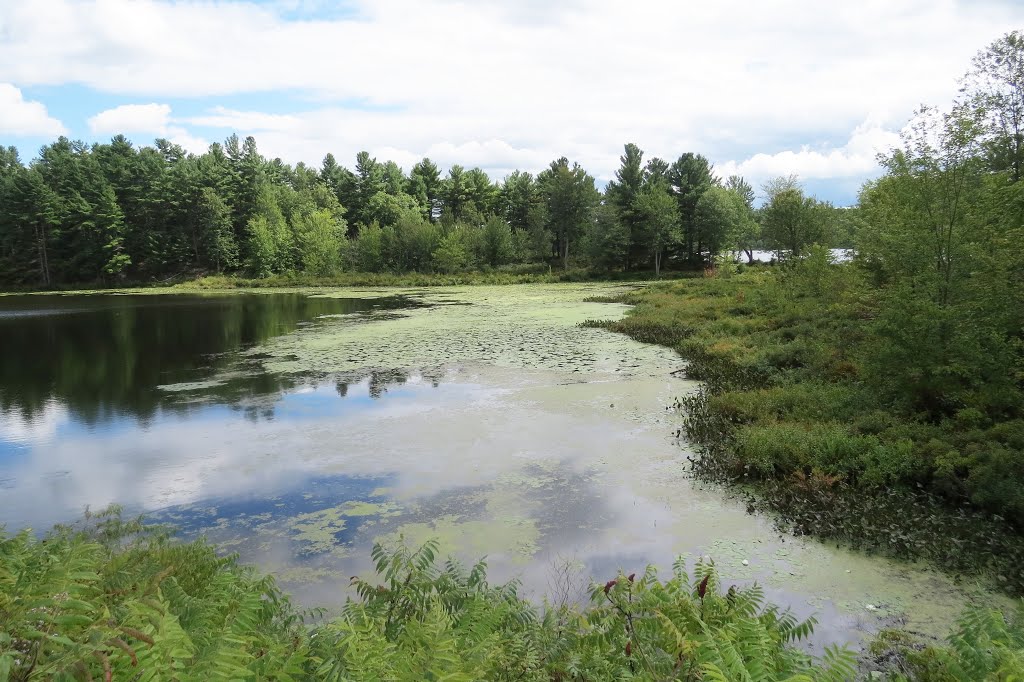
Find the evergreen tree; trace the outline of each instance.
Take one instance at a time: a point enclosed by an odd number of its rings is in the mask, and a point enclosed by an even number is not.
[[[498,192],[498,208],[497,213],[503,217],[511,227],[513,231],[527,233],[533,232],[543,227],[544,217],[543,201],[534,177],[529,172],[515,171],[506,177]]]
[[[478,224],[482,222],[484,217],[496,211],[499,193],[499,188],[493,184],[485,172],[479,168],[473,168],[465,173],[468,198],[475,217],[474,221]]]
[[[697,203],[701,197],[714,183],[711,164],[701,155],[687,152],[681,155],[668,169],[668,178],[672,192],[676,198],[682,230],[683,259],[692,264],[702,263],[704,256],[704,246],[700,241],[695,218]]]
[[[202,187],[196,206],[196,218],[200,237],[196,247],[197,257],[218,273],[238,267],[239,250],[234,236],[230,209],[225,201],[211,187]]]
[[[630,143],[625,146],[625,152],[620,158],[620,167],[615,173],[615,180],[608,183],[605,192],[606,200],[617,209],[617,218],[622,228],[621,233],[625,235],[625,257],[621,264],[628,270],[635,260],[642,257],[645,246],[641,240],[642,224],[644,217],[636,205],[645,184],[645,171],[642,163],[643,153],[636,144]],[[639,253],[633,253],[634,244],[639,249]]]
[[[437,220],[440,216],[441,207],[442,181],[439,169],[429,158],[425,158],[414,165],[410,173],[407,192],[416,199],[422,210],[424,217],[430,220]]]
[[[568,269],[571,245],[582,237],[591,221],[593,212],[599,200],[599,194],[596,189],[594,179],[577,162],[570,166],[565,156],[551,163],[549,167],[538,176],[538,183],[545,201],[547,227],[556,240],[558,254],[564,269]]]
[[[49,288],[54,282],[54,274],[50,259],[53,244],[60,239],[59,199],[46,183],[37,168],[17,170],[11,177],[4,194],[4,215],[2,239],[2,250],[5,266],[3,275],[6,281],[21,283],[34,282]]]
[[[451,167],[440,188],[440,194],[442,202],[442,219],[449,224],[453,224],[461,220],[471,199],[470,193],[471,189],[467,178],[465,169],[457,164]]]

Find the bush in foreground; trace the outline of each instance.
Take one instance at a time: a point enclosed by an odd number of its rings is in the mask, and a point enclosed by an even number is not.
[[[800,622],[766,602],[759,587],[723,587],[712,563],[698,562],[691,574],[680,560],[667,580],[660,580],[653,568],[593,585],[589,606],[543,604],[542,609],[518,596],[516,584],[490,585],[483,561],[467,569],[455,561],[437,562],[435,541],[416,549],[374,547],[375,577],[353,579],[355,594],[336,619],[305,622],[313,614],[298,611],[269,576],[263,576],[203,542],[174,543],[165,530],[122,521],[116,511],[90,517],[76,527],[59,527],[41,539],[28,532],[0,536],[0,680],[195,680],[244,679],[275,680],[753,680],[801,682],[856,679],[854,654],[845,649],[831,648],[818,660],[795,646],[813,632],[814,620]],[[890,679],[932,681],[1015,680],[1024,675],[1024,612],[1011,619],[990,610],[972,609],[964,615],[947,646],[915,646],[904,633],[886,633],[874,647]]]
[[[467,570],[451,559],[442,566],[435,560],[436,542],[417,549],[374,547],[377,575],[373,580],[353,579],[356,594],[337,619],[310,625],[269,578],[218,554],[205,542],[172,543],[166,533],[105,513],[76,528],[59,528],[40,540],[27,531],[0,538],[0,680],[211,680],[215,679],[456,680],[680,679],[685,680],[851,680],[854,667],[852,653],[837,648],[818,661],[792,645],[812,633],[813,621],[801,622],[765,603],[758,587],[722,591],[712,564],[698,564],[692,578],[680,561],[669,580],[660,581],[652,569],[594,586],[589,607],[545,605],[542,610],[518,596],[516,584],[490,585],[482,562]]]

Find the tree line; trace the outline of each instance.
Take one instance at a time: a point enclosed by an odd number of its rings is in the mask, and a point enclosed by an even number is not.
[[[843,243],[844,212],[804,195],[795,178],[779,178],[766,185],[766,207],[754,210],[754,190],[742,177],[717,178],[707,158],[687,152],[671,163],[655,157],[646,161],[636,144],[627,144],[614,180],[599,192],[594,177],[579,165],[560,157],[537,175],[518,170],[496,183],[482,169],[453,165],[445,174],[427,157],[406,172],[392,161],[381,162],[363,151],[349,170],[328,153],[318,169],[299,163],[294,166],[260,155],[255,139],[232,136],[197,156],[164,139],[139,148],[120,134],[107,143],[89,145],[62,137],[41,149],[37,158],[24,165],[14,147],[0,148],[0,283],[47,287],[78,283],[156,280],[203,273],[240,273],[258,277],[298,271],[324,277],[346,269],[364,272],[455,272],[525,263],[576,265],[619,271],[703,266],[727,249],[743,249],[752,260],[752,250],[761,246],[797,253],[813,242]]]
[[[504,267],[519,263],[544,263],[622,271],[705,266],[725,251],[743,251],[751,262],[756,247],[799,256],[811,245],[851,246],[860,232],[901,230],[907,228],[907,210],[926,222],[939,220],[931,206],[904,203],[880,214],[879,194],[895,190],[902,173],[949,171],[971,188],[989,172],[1008,172],[1015,183],[1020,173],[1024,118],[1019,34],[1008,34],[980,53],[964,81],[964,97],[942,123],[938,114],[919,114],[910,132],[916,146],[882,159],[886,176],[865,186],[858,207],[840,208],[806,195],[795,176],[774,178],[763,185],[763,206],[755,208],[755,189],[742,177],[719,178],[706,157],[687,151],[671,162],[645,154],[636,144],[626,144],[613,180],[600,192],[591,173],[562,156],[536,175],[517,170],[496,183],[481,169],[454,165],[445,173],[427,157],[405,172],[398,164],[359,153],[351,170],[327,154],[318,168],[263,157],[253,137],[232,136],[197,156],[164,139],[138,148],[121,134],[105,144],[89,145],[62,137],[41,149],[37,158],[24,165],[14,147],[0,148],[0,283],[32,286],[155,280],[206,273],[241,273],[257,277],[297,271],[323,277],[344,270],[368,272],[451,272]],[[960,212],[949,219],[954,223],[965,218],[963,202],[941,208]]]
[[[884,174],[864,185],[854,214],[853,259],[836,266],[828,250],[817,246],[773,269],[719,268],[713,276],[648,287],[626,299],[636,307],[625,320],[595,324],[677,349],[687,361],[686,376],[703,382],[703,392],[683,399],[685,434],[697,452],[690,459],[698,473],[744,482],[744,491],[799,535],[810,534],[908,558],[929,558],[957,573],[991,572],[995,585],[1019,595],[1024,592],[1024,365],[1024,162],[1024,34],[1010,33],[980,52],[962,82],[963,92],[947,110],[921,109],[903,133],[900,145],[880,158]],[[801,235],[803,223],[783,220],[799,203],[784,187],[762,215],[761,225],[789,225],[781,234]]]

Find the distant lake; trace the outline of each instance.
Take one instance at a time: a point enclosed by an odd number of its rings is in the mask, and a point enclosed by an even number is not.
[[[674,351],[577,324],[588,319],[619,318],[628,308],[586,300],[623,291],[620,285],[593,284],[393,290],[343,289],[306,292],[143,293],[0,296],[0,521],[11,531],[28,525],[39,531],[112,503],[178,528],[184,538],[201,534],[273,573],[302,604],[338,607],[350,576],[368,573],[371,543],[440,539],[443,551],[471,561],[486,554],[495,580],[518,578],[533,597],[549,591],[553,574],[568,570],[580,599],[590,576],[607,581],[620,567],[637,572],[650,562],[666,570],[677,555],[713,557],[727,582],[762,582],[771,599],[822,619],[818,642],[848,641],[850,630],[872,631],[909,612],[908,627],[943,633],[967,597],[949,579],[924,569],[828,547],[811,540],[778,536],[767,519],[748,515],[742,502],[694,483],[686,472],[686,445],[673,439],[681,417],[672,409],[675,399],[699,388],[678,375],[683,363]]]
[[[752,255],[755,262],[768,263],[779,260],[779,253],[775,251],[757,250],[753,250]],[[846,262],[852,259],[854,254],[853,249],[846,249],[834,248],[830,250],[835,262],[839,263]],[[733,256],[738,262],[747,263],[747,257],[745,252],[734,252]]]

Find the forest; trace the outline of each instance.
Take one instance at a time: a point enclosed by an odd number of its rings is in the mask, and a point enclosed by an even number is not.
[[[592,175],[563,156],[536,175],[518,170],[496,183],[482,170],[454,165],[445,173],[427,157],[406,172],[392,161],[381,162],[361,151],[351,171],[327,153],[319,169],[262,157],[252,136],[240,141],[236,134],[196,156],[163,139],[139,148],[121,134],[108,143],[91,145],[62,138],[40,149],[38,157],[24,166],[14,147],[0,148],[0,283],[30,288],[154,282],[225,273],[261,278],[293,272],[323,278],[343,272],[382,273],[448,273],[522,269],[523,265],[582,267],[604,272],[703,268],[725,251],[765,248],[797,254],[814,242],[849,246],[858,210],[840,209],[805,195],[796,177],[778,177],[765,185],[765,206],[755,209],[755,189],[741,177],[718,178],[706,157],[687,151],[671,163],[655,156],[646,160],[639,146],[627,143],[614,179],[600,192]]]
[[[480,168],[451,167],[445,175],[429,158],[417,163],[407,174],[392,161],[381,162],[362,151],[349,171],[328,154],[319,169],[262,158],[252,136],[240,142],[236,135],[197,157],[164,140],[140,149],[120,135],[107,144],[87,145],[62,138],[40,150],[39,157],[25,168],[12,147],[0,155],[0,277],[5,283],[44,287],[84,283],[142,282],[207,274],[236,273],[257,277],[299,272],[323,278],[343,271],[449,273],[545,262],[623,271],[704,266],[726,249],[780,248],[798,250],[817,240],[844,243],[851,215],[805,196],[794,177],[772,181],[766,211],[754,211],[754,189],[739,176],[719,181],[706,157],[686,152],[671,164],[654,157],[645,162],[638,146],[627,143],[616,177],[601,194],[586,170],[562,157],[536,175],[518,170],[496,184]],[[799,214],[800,228],[784,227],[784,214]]]

